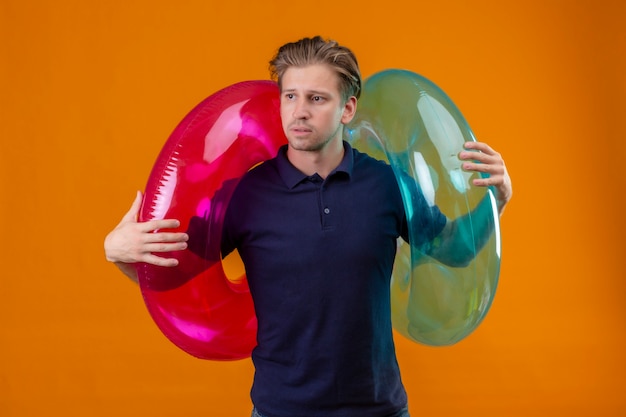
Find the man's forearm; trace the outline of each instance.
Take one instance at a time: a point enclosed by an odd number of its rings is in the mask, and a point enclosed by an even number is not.
[[[121,262],[114,262],[114,263],[120,270],[123,273],[133,281],[137,283],[138,283],[138,278],[136,269],[134,264],[125,263]]]
[[[432,257],[447,265],[455,267],[463,267],[468,265],[482,249],[486,244],[494,231],[496,218],[494,218],[494,214],[491,195],[489,192],[471,212],[465,215],[449,221],[442,232],[432,243],[427,254]]]

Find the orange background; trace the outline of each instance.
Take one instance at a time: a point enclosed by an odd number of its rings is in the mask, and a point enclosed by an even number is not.
[[[0,6],[0,177],[2,232],[0,252],[0,416],[248,416],[251,406],[248,394],[253,370],[249,360],[230,362],[199,361],[174,347],[158,330],[145,310],[138,288],[104,260],[102,241],[130,206],[136,189],[143,189],[156,155],[174,127],[192,107],[215,90],[242,80],[267,78],[267,62],[279,44],[318,33],[339,40],[357,52],[365,76],[394,66],[419,72],[443,88],[461,109],[479,139],[486,141],[504,155],[515,186],[514,198],[503,219],[503,256],[500,286],[491,311],[477,331],[454,347],[436,348],[417,345],[398,336],[398,352],[413,416],[626,416],[626,289],[624,264],[626,223],[622,203],[626,190],[623,162],[626,152],[626,3],[615,1],[420,1],[414,0],[367,2],[324,0],[303,3],[282,1],[101,1],[3,0]]]

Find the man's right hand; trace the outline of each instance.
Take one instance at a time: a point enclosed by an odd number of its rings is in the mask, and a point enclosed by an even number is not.
[[[159,232],[157,230],[177,228],[181,223],[175,219],[153,220],[139,223],[137,219],[142,199],[142,193],[137,191],[137,195],[130,209],[124,216],[119,224],[106,237],[104,243],[105,254],[108,261],[113,262],[127,275],[136,280],[136,274],[131,264],[142,262],[159,266],[172,267],[178,264],[177,259],[159,256],[154,253],[183,250],[187,248],[188,234],[181,232]]]

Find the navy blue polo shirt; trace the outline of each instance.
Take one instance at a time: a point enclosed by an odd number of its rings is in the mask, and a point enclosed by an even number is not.
[[[244,263],[258,319],[258,345],[251,354],[256,371],[251,394],[253,403],[261,414],[270,417],[322,417],[384,416],[402,409],[407,402],[395,354],[390,313],[390,280],[399,235],[407,240],[407,227],[402,197],[391,167],[352,148],[344,141],[345,155],[339,166],[324,180],[318,174],[306,176],[287,160],[285,145],[276,157],[256,167],[245,175],[235,189],[225,215],[222,248],[224,255],[237,248]],[[430,239],[440,233],[446,218],[439,213],[438,221],[425,231],[425,238]],[[414,213],[432,209],[423,201]]]

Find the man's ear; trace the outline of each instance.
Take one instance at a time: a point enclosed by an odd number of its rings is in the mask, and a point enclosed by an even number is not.
[[[341,121],[344,124],[348,124],[353,118],[356,112],[357,106],[357,100],[355,96],[351,96],[345,103]]]

